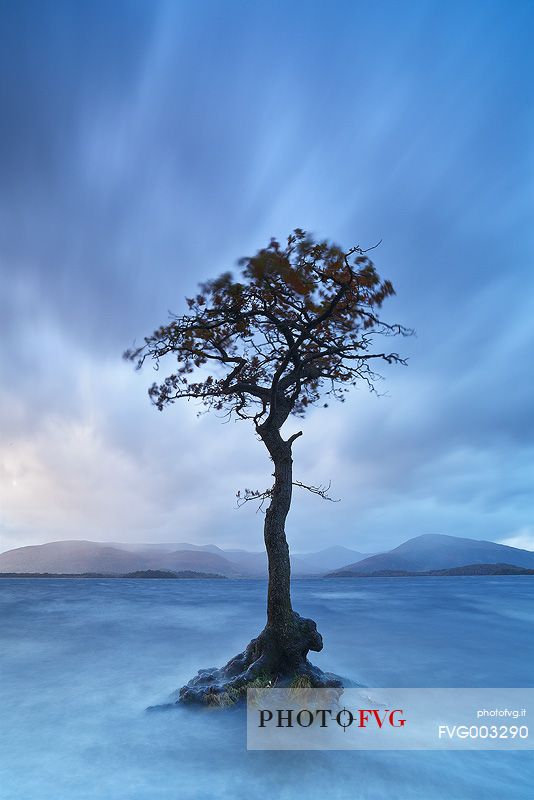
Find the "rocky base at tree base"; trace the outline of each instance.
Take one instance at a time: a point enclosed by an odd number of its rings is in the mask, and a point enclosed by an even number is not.
[[[318,651],[322,650],[322,639],[313,620],[303,618],[294,612],[284,625],[275,627],[267,625],[257,638],[251,641],[245,650],[230,660],[224,667],[200,670],[196,676],[180,689],[177,703],[199,704],[220,707],[228,707],[246,699],[247,688],[343,688],[346,683],[339,676],[322,671],[306,658],[310,650]]]

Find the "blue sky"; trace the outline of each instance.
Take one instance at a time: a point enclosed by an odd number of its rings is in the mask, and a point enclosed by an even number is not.
[[[237,259],[298,226],[348,246],[382,243],[374,259],[381,273],[393,281],[398,295],[385,306],[385,316],[417,329],[417,337],[401,343],[410,366],[387,368],[381,399],[359,389],[345,405],[312,411],[295,446],[296,478],[328,483],[341,502],[334,505],[298,492],[287,527],[291,545],[299,552],[337,543],[372,552],[425,532],[495,539],[534,548],[533,483],[533,238],[534,8],[531,2],[226,2],[0,3],[0,334],[0,549],[58,539],[207,542],[261,550],[261,514],[234,507],[237,488],[268,485],[271,466],[249,426],[196,416],[197,408],[187,404],[158,413],[146,398],[151,372],[136,374],[121,359],[122,351],[166,319],[167,310],[180,311],[198,282],[234,266]]]

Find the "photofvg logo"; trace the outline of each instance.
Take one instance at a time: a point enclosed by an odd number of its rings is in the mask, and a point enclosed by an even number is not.
[[[325,728],[332,724],[336,724],[344,730],[354,725],[359,728],[364,728],[370,725],[376,725],[380,729],[388,725],[392,727],[404,727],[406,721],[402,709],[384,710],[378,708],[350,710],[344,707],[336,712],[331,709],[319,708],[302,708],[296,711],[292,709],[277,709],[273,711],[269,709],[259,709],[259,727],[264,728],[271,723],[277,728],[292,727],[296,726],[306,728],[316,724],[321,728]]]
[[[534,738],[529,729],[529,718],[534,712],[534,689],[382,689],[287,689],[268,688],[248,690],[247,698],[247,749],[382,749],[534,749]]]

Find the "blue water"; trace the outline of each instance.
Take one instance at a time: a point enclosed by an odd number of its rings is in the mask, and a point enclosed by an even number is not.
[[[268,798],[317,800],[395,798],[401,800],[476,800],[532,798],[534,755],[530,752],[246,752],[244,718],[241,712],[199,711],[181,708],[169,712],[145,713],[145,707],[167,701],[170,692],[188,680],[198,668],[223,664],[256,634],[264,622],[265,583],[250,581],[0,580],[0,800],[200,800]],[[528,577],[442,578],[296,581],[293,602],[299,612],[315,619],[325,639],[325,651],[314,655],[314,663],[371,686],[525,687],[534,685],[534,580]]]

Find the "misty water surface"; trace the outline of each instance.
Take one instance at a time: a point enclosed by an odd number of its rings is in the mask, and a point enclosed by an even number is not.
[[[253,581],[4,580],[0,580],[0,670],[0,800],[129,800],[247,798],[318,798],[450,800],[530,798],[534,769],[531,752],[246,752],[244,714],[183,709],[147,714],[145,707],[163,702],[200,667],[220,665],[240,650],[264,623],[265,583]],[[534,685],[534,582],[528,577],[308,580],[294,582],[295,608],[316,620],[325,640],[325,651],[314,655],[315,663],[370,686],[517,687]]]

